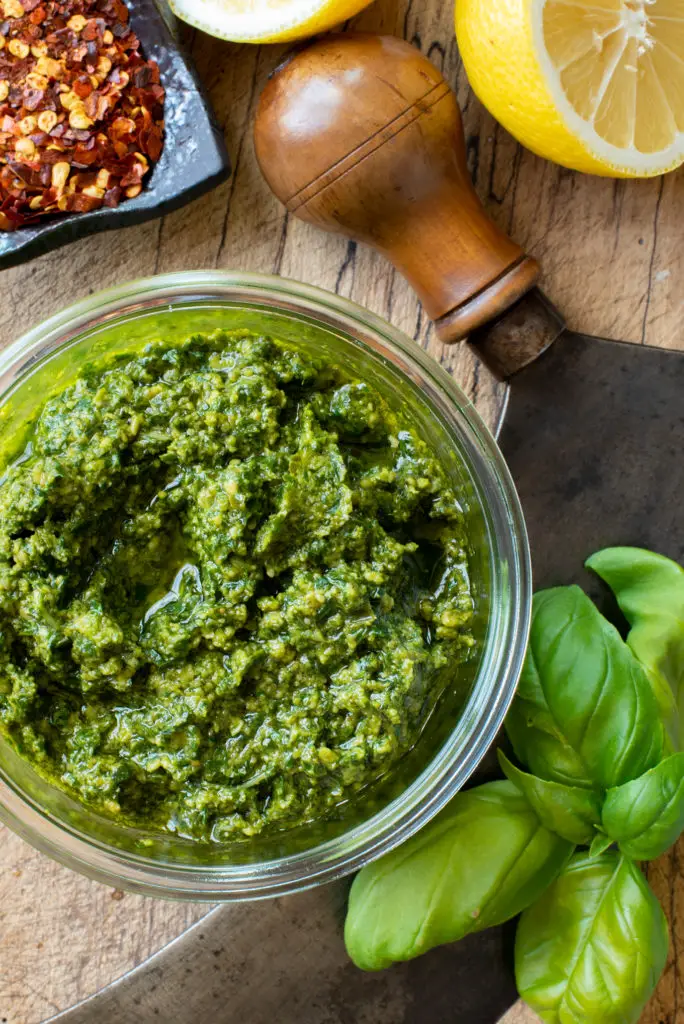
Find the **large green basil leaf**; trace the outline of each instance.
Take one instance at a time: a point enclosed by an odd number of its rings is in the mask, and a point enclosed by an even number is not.
[[[509,920],[537,898],[565,865],[574,847],[544,827],[521,793],[509,782],[500,780],[457,794],[447,807],[423,829],[395,850],[360,871],[351,888],[345,930],[346,949],[356,965],[364,970],[377,970],[421,955],[434,946],[458,940],[468,934]]]
[[[637,860],[649,860],[658,857],[676,842],[684,829],[684,753],[680,752],[671,756],[637,779],[616,788],[608,790],[602,812],[602,821],[605,832],[618,843],[623,853]]]
[[[639,548],[617,547],[602,550],[593,555],[586,564],[610,586],[624,615],[632,627],[627,639],[628,644],[649,673],[664,720],[671,728],[676,750],[684,748],[684,569],[677,563],[663,556]]]
[[[647,673],[615,629],[600,613],[580,588],[573,586],[542,591],[534,595],[532,624],[528,651],[518,691],[506,719],[506,729],[518,759],[542,779],[590,789],[606,789],[636,778],[659,762],[663,749],[664,727]]]
[[[595,838],[601,825],[601,797],[597,792],[541,779],[525,772],[513,765],[500,749],[498,755],[502,770],[506,776],[526,798],[544,826],[576,845],[589,845]]]
[[[535,905],[523,913],[517,932],[515,954],[516,979],[519,993],[547,1024],[636,1024],[659,978],[667,959],[668,939],[666,917],[642,874],[632,861],[613,850],[594,858],[585,853],[577,854]]]

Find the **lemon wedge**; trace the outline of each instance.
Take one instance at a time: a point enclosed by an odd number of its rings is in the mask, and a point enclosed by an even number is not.
[[[271,43],[295,40],[326,31],[355,15],[368,4],[371,0],[170,0],[170,5],[174,13],[181,19],[213,36],[231,41],[255,43]]]
[[[579,171],[612,176],[648,177],[674,169],[684,161],[684,0],[456,0],[456,33],[462,59],[472,87],[489,111],[524,145],[544,157]]]

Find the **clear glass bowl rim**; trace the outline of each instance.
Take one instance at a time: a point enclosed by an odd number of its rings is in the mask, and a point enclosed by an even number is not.
[[[323,324],[371,343],[372,348],[426,383],[441,396],[440,414],[449,414],[469,444],[500,553],[508,562],[510,602],[490,641],[470,697],[453,732],[421,775],[398,797],[361,824],[311,849],[261,863],[200,866],[162,864],[144,856],[117,849],[64,823],[25,794],[0,769],[0,819],[40,851],[94,879],[146,895],[175,899],[229,901],[281,896],[341,878],[393,849],[427,823],[469,779],[496,737],[514,693],[523,664],[531,615],[531,565],[524,519],[513,481],[497,444],[474,407],[447,372],[408,336],[365,308],[326,290],[272,275],[209,270],[180,272],[139,279],[89,296],[38,324],[0,354],[0,396],[24,369],[88,329],[104,326],[119,316],[180,301],[203,299],[262,305],[319,319]]]

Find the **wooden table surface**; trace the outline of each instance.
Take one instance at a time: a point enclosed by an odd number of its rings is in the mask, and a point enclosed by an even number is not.
[[[419,45],[456,87],[464,112],[469,163],[478,192],[496,220],[542,261],[545,287],[576,329],[630,342],[683,348],[684,280],[684,173],[650,181],[628,183],[580,176],[541,161],[519,147],[482,109],[468,89],[452,33],[452,3],[441,0],[380,0],[356,19],[353,27],[402,35]],[[283,51],[275,47],[239,47],[193,35],[192,48],[226,134],[235,169],[231,181],[203,199],[164,220],[82,241],[20,268],[0,273],[0,344],[6,345],[46,316],[93,291],[137,277],[182,269],[215,267],[273,272],[335,290],[391,320],[438,356],[442,354],[410,289],[380,257],[290,219],[266,189],[252,155],[251,123],[260,91]],[[114,891],[60,868],[0,826],[0,1024],[34,1024],[96,990],[136,964],[203,913],[204,906],[165,903]],[[679,865],[684,863],[684,841],[651,867],[648,874],[670,918],[673,954],[644,1021],[648,1024],[684,1024],[684,886]],[[474,360],[464,347],[446,353],[447,364],[485,412],[491,407],[492,387],[485,373],[474,372]],[[506,1018],[508,1024],[527,1024],[537,1018],[518,1006]]]

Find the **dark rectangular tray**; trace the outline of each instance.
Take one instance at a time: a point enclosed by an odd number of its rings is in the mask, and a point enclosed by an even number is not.
[[[160,159],[145,182],[142,192],[135,199],[123,201],[117,209],[101,208],[93,212],[57,217],[10,232],[0,232],[0,270],[14,266],[90,234],[137,224],[162,216],[186,204],[212,189],[229,177],[231,168],[223,137],[192,63],[172,31],[172,15],[153,0],[128,0],[131,24],[141,42],[144,55],[158,63],[165,92],[165,144]]]

